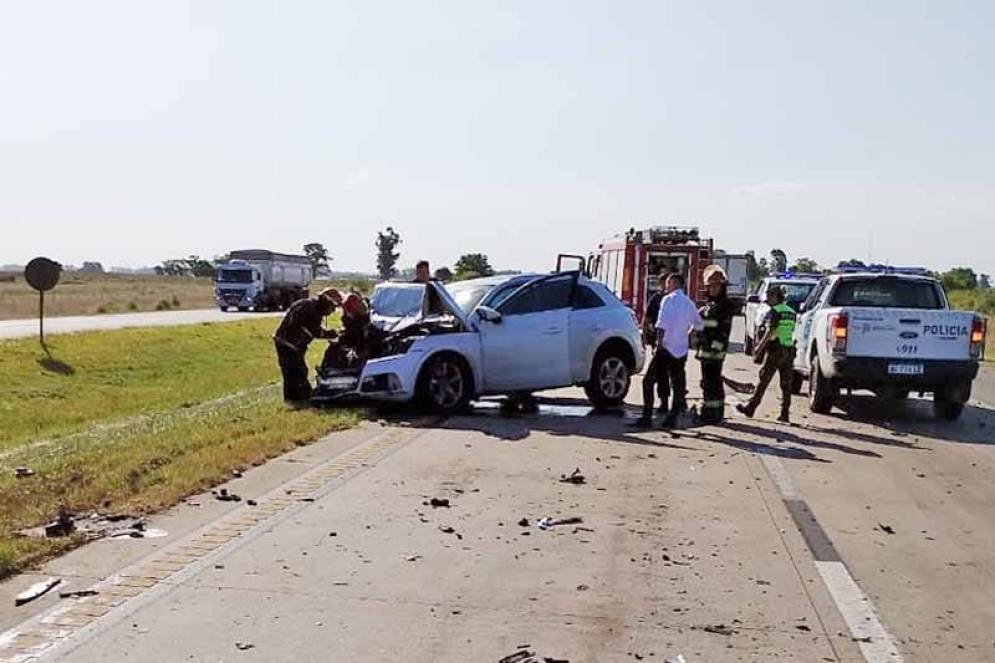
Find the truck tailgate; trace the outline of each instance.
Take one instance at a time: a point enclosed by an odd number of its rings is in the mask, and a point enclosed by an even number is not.
[[[932,360],[968,360],[970,356],[969,343],[974,314],[970,312],[943,310],[845,307],[848,318],[847,356]]]

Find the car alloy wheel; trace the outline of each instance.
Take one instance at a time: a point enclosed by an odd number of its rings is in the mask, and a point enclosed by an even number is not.
[[[629,376],[628,369],[622,359],[616,356],[609,356],[602,362],[599,373],[598,380],[601,392],[603,396],[609,399],[619,399],[623,397],[627,389]]]
[[[453,359],[443,358],[436,361],[431,368],[428,378],[428,390],[434,404],[437,408],[448,410],[456,407],[463,400],[466,384],[462,368]]]

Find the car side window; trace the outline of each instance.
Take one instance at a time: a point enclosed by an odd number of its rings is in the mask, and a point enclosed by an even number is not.
[[[504,302],[499,309],[503,315],[519,315],[560,309],[569,308],[574,279],[571,277],[554,278],[542,281],[525,289]]]
[[[573,306],[574,310],[581,309],[588,309],[600,307],[605,305],[601,298],[597,294],[593,289],[583,285],[579,285],[575,292]]]

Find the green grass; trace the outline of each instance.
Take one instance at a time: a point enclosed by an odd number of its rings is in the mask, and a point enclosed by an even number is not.
[[[14,535],[18,529],[39,525],[52,518],[61,506],[73,511],[147,512],[161,509],[230,477],[231,470],[255,464],[332,431],[356,424],[357,411],[292,410],[282,404],[271,338],[273,319],[186,327],[126,330],[53,337],[50,349],[61,365],[38,361],[44,357],[33,340],[0,343],[0,380],[5,386],[0,402],[0,577],[25,569],[33,562],[76,545],[78,541],[25,539]],[[15,479],[12,468],[27,465],[37,473],[31,478]],[[322,348],[314,347],[311,365]]]

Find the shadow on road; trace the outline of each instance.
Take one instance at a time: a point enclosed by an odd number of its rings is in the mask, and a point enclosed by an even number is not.
[[[970,404],[966,404],[959,420],[951,422],[937,419],[933,412],[932,404],[929,400],[912,398],[905,401],[891,402],[878,398],[859,394],[841,399],[837,407],[842,413],[835,411],[831,416],[839,420],[854,421],[881,427],[891,432],[892,439],[910,436],[919,436],[952,442],[972,444],[995,444],[995,410]],[[836,428],[817,428],[813,426],[814,430],[851,437],[880,444],[884,438]]]
[[[47,346],[43,344],[42,347],[45,352],[45,356],[38,359],[37,362],[40,367],[49,372],[66,376],[75,374],[75,369],[69,364],[53,357]]]

